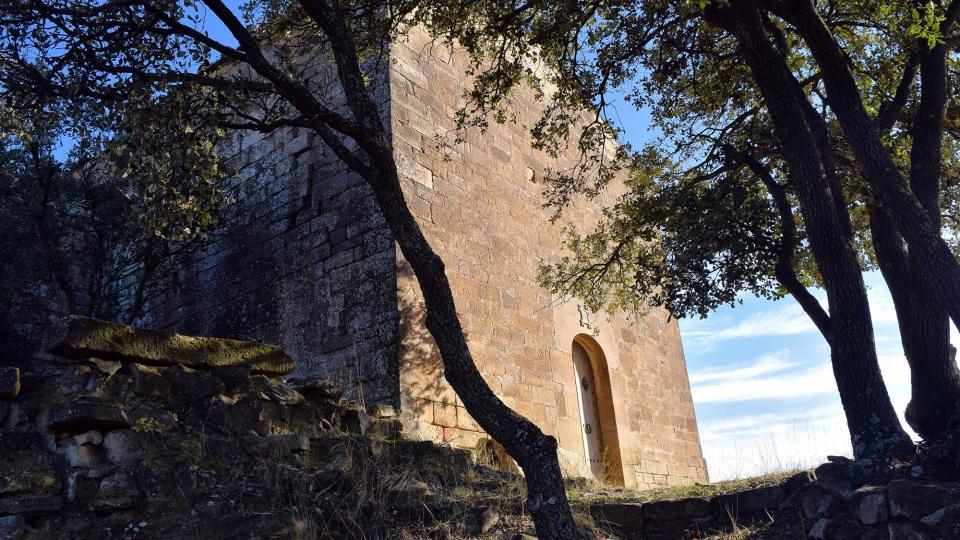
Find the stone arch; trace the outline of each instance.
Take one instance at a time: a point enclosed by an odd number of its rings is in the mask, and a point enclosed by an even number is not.
[[[624,486],[624,478],[618,431],[608,365],[606,356],[601,346],[591,335],[581,333],[575,336],[571,345],[571,355],[576,354],[576,347],[581,348],[585,353],[590,366],[593,382],[595,387],[596,411],[600,423],[599,440],[602,456],[602,462],[599,473],[593,471],[601,482]],[[581,381],[577,381],[578,389],[578,399],[582,399],[581,394]],[[581,411],[584,404],[580,403]]]

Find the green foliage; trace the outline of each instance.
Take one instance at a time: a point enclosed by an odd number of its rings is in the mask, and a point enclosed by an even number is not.
[[[917,39],[925,41],[927,47],[932,49],[939,44],[943,44],[944,40],[940,30],[940,24],[947,18],[943,13],[943,8],[939,6],[931,0],[925,4],[922,5],[920,9],[912,9],[910,12],[910,23],[907,29],[907,34]]]
[[[5,261],[5,297],[12,298],[26,314],[20,318],[26,320],[46,311],[79,313],[101,318],[129,320],[139,315],[152,287],[164,276],[175,255],[196,247],[197,240],[214,226],[219,209],[228,202],[221,183],[228,172],[221,169],[216,153],[211,151],[216,135],[207,129],[187,129],[185,112],[175,98],[164,99],[164,108],[144,108],[146,98],[131,98],[125,111],[117,108],[97,124],[87,123],[79,130],[61,107],[21,108],[18,114],[4,115],[0,135],[3,151],[0,166],[0,188],[5,196],[0,203],[0,255]],[[149,109],[163,114],[148,114]]]
[[[540,273],[541,282],[556,294],[579,297],[596,308],[637,310],[646,307],[645,296],[668,307],[675,316],[704,315],[719,305],[735,303],[740,291],[776,299],[786,293],[775,278],[776,244],[785,240],[796,253],[792,268],[802,282],[810,286],[822,280],[805,239],[804,224],[771,122],[750,73],[740,59],[735,39],[706,20],[723,2],[663,2],[658,0],[571,2],[474,2],[468,9],[437,0],[423,5],[417,15],[435,34],[465,45],[471,51],[476,78],[468,106],[461,111],[461,126],[484,126],[488,114],[509,101],[509,95],[522,85],[556,88],[544,95],[547,111],[530,133],[535,147],[561,150],[573,143],[592,165],[573,172],[553,171],[544,184],[548,204],[561,214],[577,194],[597,195],[615,178],[625,180],[629,192],[608,209],[594,232],[568,233],[568,254],[556,261],[546,261]],[[868,109],[876,115],[890,106],[914,50],[945,41],[939,32],[945,8],[941,3],[920,4],[906,1],[859,0],[855,2],[824,2],[820,11],[850,57]],[[863,267],[874,265],[867,212],[868,190],[835,119],[823,100],[825,93],[814,58],[787,22],[770,14],[767,32],[782,50],[806,98],[824,121]],[[648,110],[658,137],[645,148],[634,149],[622,143],[613,161],[605,161],[611,140],[624,135],[609,98],[618,94],[635,107]],[[946,210],[945,236],[958,238],[953,211],[958,180],[956,144],[952,130],[944,154],[943,202]],[[779,215],[770,193],[735,153],[755,158],[785,191],[794,215]],[[908,108],[889,130],[886,141],[905,173],[909,173],[910,120]],[[797,234],[782,239],[784,218],[796,222]]]
[[[541,268],[540,279],[542,284],[560,296],[578,296],[592,309],[643,311],[649,306],[666,306],[673,314],[697,314],[703,316],[716,305],[736,303],[743,290],[773,297],[778,289],[771,270],[777,259],[777,218],[762,186],[732,175],[698,176],[674,166],[650,151],[638,156],[628,181],[629,191],[605,212],[604,218],[595,230],[585,235],[568,228],[565,245],[570,254]]]

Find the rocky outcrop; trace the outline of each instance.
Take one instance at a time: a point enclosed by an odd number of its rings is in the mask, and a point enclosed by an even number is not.
[[[179,365],[194,368],[211,368],[241,365],[249,366],[251,372],[277,376],[292,373],[295,362],[277,346],[217,338],[187,336],[151,330],[138,329],[131,326],[107,322],[73,315],[66,320],[58,341],[52,348],[52,352],[64,357],[78,359],[94,358],[162,366]]]
[[[513,476],[474,465],[467,452],[401,439],[402,426],[392,407],[379,405],[369,408],[343,400],[335,384],[320,380],[283,380],[275,375],[291,371],[290,358],[274,347],[208,338],[193,338],[74,318],[55,356],[39,355],[34,369],[22,373],[0,367],[0,487],[0,539],[45,538],[277,538],[349,537],[386,538],[407,525],[427,535],[442,529],[484,533],[502,525],[504,484],[517,485]],[[517,498],[513,520],[523,512]],[[452,494],[470,492],[470,500]]]

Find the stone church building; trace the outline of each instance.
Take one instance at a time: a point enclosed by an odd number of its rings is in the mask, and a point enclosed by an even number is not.
[[[455,126],[453,117],[464,92],[466,59],[444,47],[431,45],[425,33],[414,28],[408,37],[391,45],[388,74],[381,89],[408,205],[445,265],[472,353],[487,382],[507,404],[559,439],[562,464],[570,475],[601,477],[608,482],[639,488],[705,481],[706,475],[678,326],[664,310],[653,310],[638,321],[587,313],[574,302],[558,303],[536,281],[538,265],[561,255],[560,232],[564,224],[588,228],[608,200],[586,201],[567,211],[561,223],[551,224],[536,180],[553,164],[548,156],[530,149],[528,127],[539,115],[533,91],[516,96],[517,123],[491,126],[486,133],[470,132],[462,145],[442,149],[435,142]],[[149,324],[192,334],[260,340],[281,345],[298,362],[296,376],[333,378],[354,389],[354,397],[366,403],[383,402],[399,407],[407,435],[474,449],[487,440],[444,379],[437,351],[423,324],[423,303],[415,278],[399,252],[368,188],[307,131],[279,131],[269,134],[238,132],[233,154],[246,165],[236,180],[235,203],[210,246],[195,256],[164,301],[151,309]]]

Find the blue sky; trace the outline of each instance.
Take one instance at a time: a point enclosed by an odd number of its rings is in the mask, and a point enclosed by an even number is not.
[[[796,302],[790,296],[776,302],[745,294],[742,305],[721,308],[704,319],[681,319],[680,326],[704,454],[712,481],[819,464],[829,455],[851,455],[850,442],[830,365],[829,348],[815,327]],[[869,294],[879,360],[889,394],[905,428],[910,430],[901,417],[910,397],[909,372],[902,350],[893,304],[881,275],[876,271],[864,274]],[[651,140],[648,114],[620,101],[616,116],[628,141],[637,146]],[[813,291],[826,307],[825,293],[821,290]],[[955,328],[951,327],[953,344],[958,342]]]
[[[745,295],[743,305],[721,308],[705,319],[683,319],[680,324],[703,448],[711,479],[718,480],[822,463],[831,454],[850,455],[850,443],[830,366],[828,347],[809,319],[790,297],[775,302]],[[878,272],[865,275],[869,291],[881,367],[895,408],[901,415],[909,399],[909,372],[901,349],[893,304]],[[620,101],[613,120],[622,126],[627,141],[638,146],[651,139],[648,114]],[[207,29],[213,37],[232,43],[216,17],[208,17]],[[825,305],[825,296],[822,291],[814,291]],[[227,5],[236,6],[240,0],[230,0]],[[959,342],[954,328],[953,343]]]

